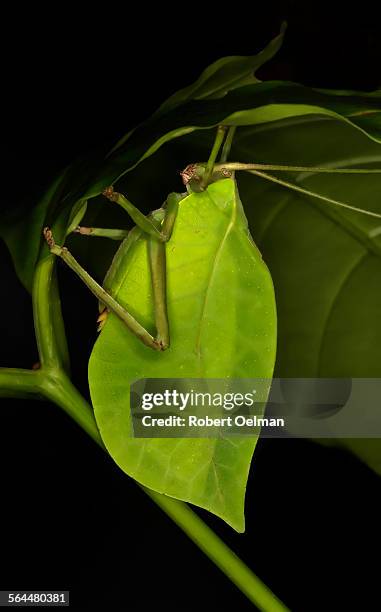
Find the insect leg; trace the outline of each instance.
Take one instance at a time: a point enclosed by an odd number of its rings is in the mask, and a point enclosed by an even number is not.
[[[110,310],[123,321],[129,330],[136,336],[147,346],[159,351],[163,348],[136,319],[106,291],[83,269],[79,263],[71,254],[66,247],[62,247],[56,244],[51,231],[49,228],[44,228],[44,236],[52,253],[62,258],[65,262],[79,277],[96,297]]]
[[[315,198],[337,206],[345,208],[362,214],[367,215],[372,217],[381,218],[381,214],[371,211],[353,206],[345,202],[335,200],[323,195],[301,187],[291,182],[285,181],[266,173],[254,170],[252,170],[248,172],[250,173],[287,188],[298,192]]]
[[[172,193],[168,197],[164,209],[164,217],[161,228],[161,234],[164,236],[165,242],[169,241],[171,237],[173,229],[176,219],[178,211],[179,203],[185,196],[184,194]]]
[[[156,331],[156,341],[160,346],[163,351],[169,346],[169,327],[167,311],[166,286],[166,249],[165,244],[150,237],[148,241],[148,249],[152,288],[154,308]]]
[[[149,218],[147,217],[123,195],[117,192],[115,192],[112,185],[103,191],[103,193],[109,200],[118,204],[126,211],[137,226],[150,236],[152,236],[160,241],[165,242],[165,238],[161,232]]]
[[[127,237],[129,230],[111,229],[106,229],[102,228],[90,227],[77,226],[73,231],[73,233],[77,233],[84,236],[88,236],[105,237],[114,240],[120,241]]]
[[[166,285],[166,247],[164,243],[157,240],[151,236],[148,242],[148,247],[155,317],[155,322],[157,333],[156,340],[161,346],[163,350],[168,348],[170,340],[167,308]],[[166,242],[170,240],[177,215],[179,203],[184,196],[176,193],[170,193],[167,199],[164,210],[164,217],[160,228]]]

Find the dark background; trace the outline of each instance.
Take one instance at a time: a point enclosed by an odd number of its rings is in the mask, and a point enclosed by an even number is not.
[[[254,5],[215,9],[213,13],[198,5],[177,5],[169,16],[158,6],[111,11],[111,6],[81,20],[56,7],[54,14],[22,14],[22,25],[11,18],[5,21],[2,57],[3,108],[2,146],[3,160],[2,203],[7,209],[23,198],[38,195],[54,172],[80,154],[114,141],[148,115],[171,93],[195,80],[202,69],[223,55],[257,53],[278,31],[283,18],[290,23],[282,51],[258,74],[261,78],[287,79],[318,87],[372,90],[381,84],[381,45],[372,4],[361,2],[361,10],[342,16],[332,3],[326,7],[286,1],[281,7],[270,2],[265,10]],[[47,403],[1,400],[1,432],[0,589],[69,589],[73,609],[147,610],[156,605],[167,610],[253,609],[245,598],[179,530],[58,408]],[[262,440],[255,451],[246,498],[247,533],[238,535],[216,518],[200,513],[292,610],[336,610],[354,606],[365,610],[379,602],[377,563],[371,555],[380,548],[381,491],[379,478],[349,454],[300,440]],[[38,359],[33,334],[30,298],[15,277],[9,255],[1,243],[2,304],[0,365],[29,367]],[[95,302],[78,281],[62,268],[60,276],[75,379],[86,389],[86,357],[95,338]]]

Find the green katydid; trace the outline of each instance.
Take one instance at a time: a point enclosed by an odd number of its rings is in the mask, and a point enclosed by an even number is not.
[[[113,458],[124,471],[146,486],[170,496],[188,501],[212,511],[239,531],[244,531],[243,507],[247,476],[257,437],[156,439],[138,439],[133,437],[128,393],[129,385],[139,378],[271,378],[275,362],[276,344],[276,304],[271,276],[248,232],[247,221],[239,198],[234,171],[245,170],[299,192],[299,187],[268,174],[268,170],[347,172],[381,172],[376,170],[354,170],[227,163],[233,130],[228,132],[219,165],[216,159],[226,132],[220,127],[208,163],[188,166],[182,174],[188,193],[168,195],[165,206],[146,217],[122,195],[109,188],[103,193],[111,200],[124,208],[137,225],[126,235],[124,231],[78,228],[80,234],[108,236],[122,241],[102,287],[95,282],[64,247],[56,245],[50,231],[45,232],[51,251],[62,258],[84,281],[110,314],[94,347],[89,364],[89,380],[96,420],[105,445]],[[349,205],[303,190],[302,192],[345,207]]]

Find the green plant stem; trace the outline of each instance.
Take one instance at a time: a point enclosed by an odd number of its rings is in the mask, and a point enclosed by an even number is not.
[[[230,153],[231,148],[234,137],[235,136],[236,128],[235,126],[231,126],[228,130],[227,136],[223,146],[222,152],[220,158],[220,163],[226,163],[227,160]]]
[[[42,384],[43,376],[40,370],[30,370],[14,368],[0,368],[0,397],[25,398],[29,399],[33,396],[36,398],[43,395],[41,388]]]
[[[55,256],[48,254],[40,259],[37,265],[34,278],[32,295],[34,318],[35,333],[41,366],[45,368],[62,369],[67,371],[69,360],[64,327],[62,322],[61,307],[57,284],[55,276]]]
[[[88,403],[79,392],[67,376],[61,372],[58,373],[54,372],[47,372],[43,380],[41,387],[43,393],[46,398],[59,406],[100,446],[105,450],[101,437],[98,430],[91,406]]]
[[[283,612],[287,610],[285,606],[270,590],[193,511],[186,504],[173,499],[145,489],[150,496],[192,540],[230,579],[259,609],[268,612]]]
[[[213,146],[212,150],[205,168],[205,172],[203,177],[201,181],[201,186],[204,190],[208,185],[213,172],[218,153],[224,139],[226,133],[227,127],[222,125],[218,127],[217,132]]]

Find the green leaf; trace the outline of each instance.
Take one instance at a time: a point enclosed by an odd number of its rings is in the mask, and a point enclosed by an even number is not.
[[[256,205],[247,211],[253,235],[269,265],[276,289],[279,317],[279,348],[276,372],[282,376],[306,376],[371,377],[381,375],[381,326],[379,320],[381,293],[381,235],[381,220],[339,208],[249,175],[240,176],[240,189],[245,201],[255,201]],[[351,127],[341,123],[310,121],[299,125],[274,127],[271,131],[255,128],[238,133],[233,154],[235,158],[246,160],[254,154],[262,159],[292,164],[296,161],[315,166],[381,168],[381,146],[370,141]],[[307,172],[303,173],[282,173],[282,177],[307,189],[370,211],[381,213],[381,175],[343,175]]]
[[[67,236],[74,231],[76,227],[80,224],[86,212],[87,208],[87,201],[78,200],[70,212],[70,215],[68,221],[68,226],[66,232]]]
[[[276,332],[275,302],[271,278],[259,252],[248,235],[247,222],[232,179],[225,179],[211,184],[206,192],[191,194],[181,201],[173,235],[167,247],[168,306],[172,346],[162,354],[146,347],[124,327],[118,319],[111,314],[94,348],[89,362],[89,383],[97,423],[105,445],[114,459],[124,471],[149,488],[203,507],[221,517],[238,531],[244,531],[244,497],[249,466],[256,443],[256,437],[200,439],[139,439],[132,436],[128,389],[133,381],[143,378],[230,378],[271,377],[275,360]],[[153,333],[153,309],[145,239],[126,242],[121,248],[118,271],[113,271],[111,290],[114,296]]]
[[[34,206],[28,208],[24,207],[13,212],[9,216],[2,220],[0,228],[0,235],[5,242],[11,254],[17,275],[27,290],[31,293],[35,266],[37,262],[40,250],[42,239],[42,232],[45,222],[48,210],[55,205],[62,195],[62,191],[66,182],[67,169],[54,180],[54,181],[39,202]]]
[[[262,252],[274,280],[278,313],[278,351],[276,375],[286,377],[381,377],[381,220],[350,212],[271,184],[258,178],[245,175],[238,181],[245,202],[255,202],[255,206],[246,210],[254,237]],[[338,167],[381,167],[381,146],[371,142],[347,125],[334,122],[314,122],[311,117],[308,122],[290,126],[280,124],[262,128],[244,129],[238,133],[233,156],[247,161],[253,157],[272,162],[302,163]],[[289,175],[288,179],[303,187],[381,214],[381,175],[333,175],[305,173],[298,175]],[[381,475],[381,440],[338,439],[329,442],[350,450]]]
[[[3,217],[0,224],[0,236],[5,242],[11,254],[17,275],[27,290],[31,293],[35,268],[40,256],[48,253],[42,234],[44,226],[53,226],[56,240],[62,243],[71,225],[78,224],[86,211],[86,201],[74,195],[77,191],[80,195],[84,181],[97,166],[91,158],[86,160],[79,160],[63,170],[51,183],[44,194],[35,203],[29,201],[22,204]]]
[[[190,100],[197,100],[223,97],[230,91],[242,86],[260,82],[255,76],[255,72],[275,55],[281,47],[286,29],[286,23],[284,22],[281,27],[280,33],[260,52],[253,56],[234,56],[224,57],[218,60],[205,69],[195,83],[175,93],[163,103],[155,114],[166,112]]]
[[[379,111],[375,110],[357,114],[350,116],[351,121],[363,130],[369,134],[370,134],[376,139],[381,142],[381,110]]]

